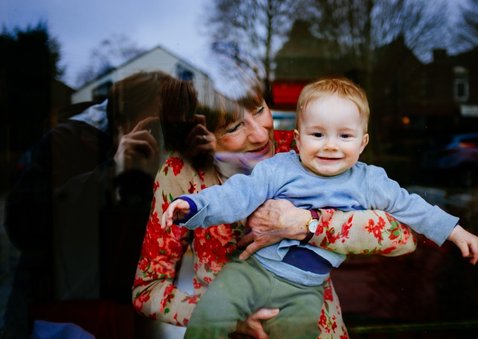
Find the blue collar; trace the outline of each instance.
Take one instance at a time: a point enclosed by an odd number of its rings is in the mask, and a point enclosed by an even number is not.
[[[88,124],[105,133],[108,133],[108,119],[106,111],[107,107],[107,99],[101,103],[91,106],[84,111],[70,118],[71,120],[80,121],[84,122]]]

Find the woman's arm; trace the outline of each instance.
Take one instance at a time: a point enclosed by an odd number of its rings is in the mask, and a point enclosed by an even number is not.
[[[327,249],[344,254],[377,254],[385,256],[397,256],[413,252],[416,248],[416,238],[409,227],[401,223],[388,213],[376,210],[369,210],[346,212],[330,209],[325,209],[321,211],[320,222],[316,232],[309,243]]]
[[[184,193],[183,186],[187,185],[188,172],[184,167],[184,163],[179,157],[168,159],[158,174],[155,181],[155,191],[150,215],[142,247],[141,255],[138,263],[133,288],[133,304],[136,310],[148,317],[185,327],[197,300],[197,296],[191,296],[178,289],[174,283],[177,277],[181,261],[187,247],[188,230],[174,226],[167,231],[162,229],[160,223],[162,213],[174,196]]]
[[[402,224],[384,211],[370,210],[346,212],[331,209],[321,210],[320,224],[309,243],[318,246],[343,254],[378,254],[388,256],[396,256],[412,252],[416,249],[416,239],[408,226]],[[241,255],[241,259],[245,259],[261,248],[284,239],[292,239],[303,240],[307,234],[306,224],[311,218],[310,212],[296,207],[286,200],[269,200],[251,215],[248,219],[248,225],[251,229],[250,233],[241,239],[239,246],[247,246]]]

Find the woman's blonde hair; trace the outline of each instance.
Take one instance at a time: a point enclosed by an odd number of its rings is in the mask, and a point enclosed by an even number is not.
[[[365,132],[367,128],[370,112],[368,100],[365,91],[360,87],[347,78],[341,77],[335,77],[333,78],[324,78],[305,86],[301,92],[297,104],[297,109],[296,124],[299,126],[301,116],[311,102],[321,98],[327,95],[331,95],[335,94],[342,98],[352,101],[357,107],[364,124]]]

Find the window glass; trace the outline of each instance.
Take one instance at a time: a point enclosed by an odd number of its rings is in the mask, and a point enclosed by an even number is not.
[[[19,214],[35,223],[36,213],[57,208],[44,208],[44,200],[75,196],[62,185],[113,164],[109,174],[121,172],[118,163],[128,162],[128,156],[116,156],[125,132],[131,132],[146,115],[161,115],[161,120],[133,131],[151,133],[161,153],[158,165],[166,159],[172,145],[195,154],[195,149],[184,146],[197,122],[194,113],[211,114],[202,122],[211,129],[225,123],[237,130],[235,135],[246,136],[246,118],[251,111],[255,121],[267,120],[269,111],[260,107],[269,106],[274,130],[295,130],[298,97],[307,84],[326,77],[347,77],[365,91],[370,109],[368,128],[369,142],[358,160],[385,168],[389,178],[395,180],[410,193],[417,193],[430,203],[460,217],[459,224],[474,234],[478,233],[478,13],[478,0],[220,0],[108,1],[2,0],[0,9],[0,206],[4,206],[9,195],[35,163],[38,144],[71,117],[93,108],[81,117],[99,140],[80,135],[74,145],[59,142],[51,148],[41,165],[49,164],[51,173],[40,175],[47,193],[30,192],[32,209]],[[413,254],[396,258],[351,255],[344,264],[331,274],[351,337],[370,336],[377,331],[387,338],[405,332],[407,337],[419,337],[434,333],[448,338],[477,336],[478,330],[478,275],[476,267],[467,264],[450,241],[439,247],[418,234],[418,250]],[[195,97],[170,95],[172,88],[161,88],[166,99],[160,103],[144,88],[130,93],[136,103],[129,102],[128,91],[114,85],[136,73],[156,71],[183,81],[194,89]],[[87,150],[101,150],[103,156],[83,162],[57,154],[84,155],[76,150],[64,151],[79,144]],[[7,233],[1,228],[0,267],[7,267]],[[86,199],[88,203],[118,198],[124,191],[115,190]],[[57,179],[54,164],[60,164],[75,174]],[[107,247],[93,262],[102,266],[105,253],[119,253],[118,247]],[[113,112],[127,108],[134,118],[123,120]],[[150,152],[141,139],[132,149],[143,154]],[[115,87],[118,96],[114,106],[104,101]],[[0,209],[0,226],[6,224],[7,208]],[[94,236],[94,242],[107,237],[102,227]],[[135,181],[127,188],[133,191],[143,181]],[[205,163],[218,163],[214,157],[205,157]],[[48,226],[50,231],[55,219],[49,214]],[[98,212],[97,222],[110,214]],[[122,125],[113,130],[109,125],[119,121]],[[179,136],[181,140],[170,143],[167,139]],[[128,216],[126,212],[120,219],[126,223]],[[91,290],[101,292],[97,283]],[[84,179],[85,186],[92,181]]]

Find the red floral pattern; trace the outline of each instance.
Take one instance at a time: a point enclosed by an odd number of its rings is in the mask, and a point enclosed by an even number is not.
[[[174,176],[180,175],[179,174],[184,165],[184,163],[183,159],[177,156],[175,157],[171,157],[166,160],[165,165],[163,168],[164,174],[167,175],[170,168],[172,169]]]
[[[377,239],[380,245],[383,239],[382,233],[385,225],[385,222],[383,218],[379,218],[378,222],[376,222],[372,219],[369,220],[369,222],[365,228],[368,232],[372,233],[375,238]]]
[[[279,131],[275,130],[274,133],[275,145],[275,149],[276,153],[287,152],[291,150],[297,150],[293,132],[291,131]]]
[[[233,238],[233,233],[231,225],[220,225],[207,228],[200,228],[195,231],[195,235],[193,243],[197,255],[200,262],[208,272],[218,273],[229,260],[230,257],[237,248],[237,237]]]

